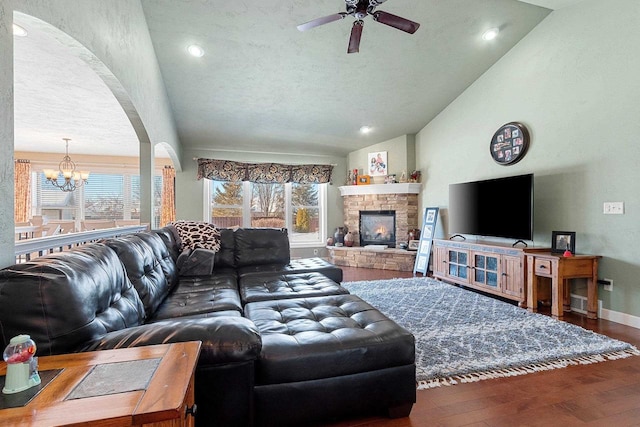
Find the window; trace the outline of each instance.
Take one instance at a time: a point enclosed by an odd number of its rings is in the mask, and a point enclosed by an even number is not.
[[[124,211],[125,215],[123,219],[140,219],[140,175],[131,175],[127,177],[130,179],[130,184],[127,188],[131,189],[125,193]],[[162,175],[155,175],[153,182],[153,199],[154,223],[151,228],[160,228],[159,222],[161,217],[162,203]],[[125,216],[128,211],[129,213],[129,217]]]
[[[211,210],[210,221],[219,227],[224,228],[234,227],[235,226],[239,227],[243,225],[243,183],[238,183],[211,181],[207,181],[211,183]]]
[[[287,228],[285,213],[285,184],[267,184],[249,183],[251,187],[251,227],[264,227]]]
[[[64,220],[72,220],[76,219],[76,214],[79,204],[80,198],[78,192],[63,192],[59,189],[47,183],[44,173],[40,172],[32,172],[32,206],[38,210],[35,214],[46,215],[49,219]]]
[[[84,197],[84,219],[91,220],[109,220],[124,219],[124,187],[125,175],[116,175],[96,173],[91,173],[89,184],[83,185]],[[127,190],[128,197],[132,193]]]
[[[47,183],[43,173],[34,172],[33,200],[34,214],[46,215],[49,219],[58,220],[76,219],[119,220],[140,219],[140,176],[127,173],[116,174],[100,173],[92,173],[87,184],[72,192],[64,192]],[[151,228],[157,228],[160,217],[162,197],[162,175],[155,175],[153,189],[154,215],[154,223]]]
[[[319,190],[320,185],[316,184],[303,184],[293,183],[291,186],[291,213],[292,215],[291,240],[297,242],[323,242],[322,236],[327,233],[321,232],[320,222],[321,216]],[[323,191],[326,189],[326,184],[322,184]]]
[[[249,227],[266,227],[287,228],[292,246],[315,246],[324,244],[323,237],[326,233],[326,184],[299,184],[295,183],[279,184],[264,184],[245,182],[240,183],[209,181],[209,220],[218,226],[224,228],[236,226]]]

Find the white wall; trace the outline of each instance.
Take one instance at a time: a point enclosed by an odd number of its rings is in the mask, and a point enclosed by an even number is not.
[[[599,276],[614,279],[614,292],[599,292],[605,308],[633,315],[640,316],[640,192],[637,187],[640,176],[640,26],[640,2],[633,0],[587,1],[553,12],[528,35],[416,136],[417,169],[422,170],[425,187],[421,204],[447,207],[449,183],[528,173],[535,173],[535,245],[550,245],[551,230],[577,231],[577,252],[603,255]],[[489,155],[489,141],[501,124],[518,120],[530,128],[531,145],[525,158],[513,166],[500,166]],[[624,201],[625,215],[602,215],[604,201]]]

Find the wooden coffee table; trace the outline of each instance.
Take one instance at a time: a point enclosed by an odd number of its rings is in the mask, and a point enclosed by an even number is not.
[[[25,406],[0,410],[0,425],[5,426],[69,426],[88,425],[104,427],[119,426],[172,427],[194,426],[194,373],[200,350],[201,343],[198,341],[122,349],[39,357],[39,371],[61,370],[59,374],[50,382]],[[144,379],[147,384],[130,391],[118,391],[118,387],[132,388],[130,378],[117,372],[128,372]],[[108,382],[95,381],[101,371],[110,374]],[[79,390],[93,390],[91,397],[77,396]],[[6,363],[0,365],[0,375],[6,375]],[[136,368],[146,364],[145,370]],[[100,395],[102,390],[111,394]]]

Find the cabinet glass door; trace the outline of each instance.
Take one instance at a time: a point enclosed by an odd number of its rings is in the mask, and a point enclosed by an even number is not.
[[[497,288],[499,284],[499,258],[496,256],[490,256],[476,253],[474,256],[474,265],[473,282],[476,284],[488,286],[495,288]]]
[[[448,258],[449,264],[449,275],[453,277],[457,277],[463,279],[468,279],[468,253],[465,251],[458,251],[450,250]]]

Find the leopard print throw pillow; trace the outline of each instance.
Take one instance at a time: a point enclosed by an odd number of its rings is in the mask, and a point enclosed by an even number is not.
[[[206,222],[184,221],[177,221],[172,223],[178,233],[182,242],[182,249],[194,249],[198,248],[211,250],[217,253],[220,249],[220,231],[212,224]]]

